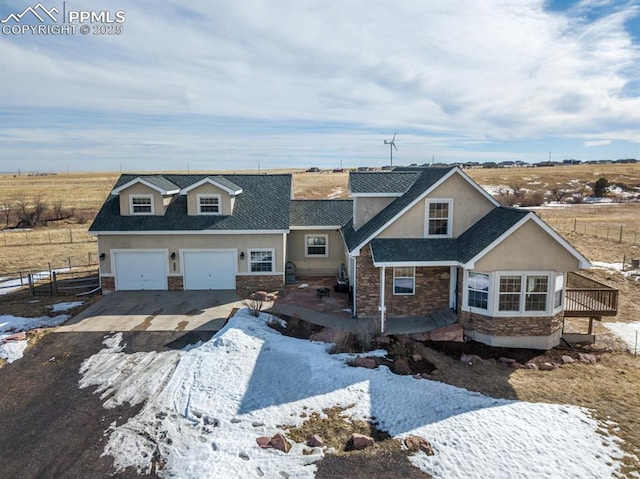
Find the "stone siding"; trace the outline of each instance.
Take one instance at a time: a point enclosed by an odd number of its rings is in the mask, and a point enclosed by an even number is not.
[[[183,282],[183,277],[181,276],[168,276],[168,289],[171,291],[180,291],[184,289]]]
[[[106,294],[115,291],[115,278],[113,277],[101,277],[100,280],[102,290],[103,294]]]
[[[277,275],[248,275],[236,276],[236,288],[241,296],[245,296],[254,291],[267,291],[269,292],[281,289],[284,285],[284,276],[281,274]]]
[[[495,336],[547,336],[552,334],[562,328],[563,318],[562,312],[550,317],[493,317],[462,311],[459,317],[460,322],[466,330],[474,331],[485,334]]]
[[[435,311],[449,307],[450,272],[448,267],[415,267],[415,295],[393,295],[393,267],[387,267],[385,273],[385,304],[387,317],[400,316],[425,316]],[[357,276],[357,309],[359,317],[379,317],[378,307],[380,303],[380,268],[374,267],[371,255],[370,246],[362,248],[360,256],[356,258],[357,264],[356,270]]]

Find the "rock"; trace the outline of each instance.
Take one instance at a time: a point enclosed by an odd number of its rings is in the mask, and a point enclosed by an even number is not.
[[[260,448],[268,448],[272,447],[271,444],[271,438],[262,436],[255,439]]]
[[[575,361],[572,357],[567,355],[563,355],[561,358],[563,363],[565,364],[574,363]]]
[[[4,342],[21,341],[26,340],[27,338],[27,333],[25,332],[19,332],[8,336],[4,338]]]
[[[283,434],[278,433],[272,437],[270,441],[271,446],[274,448],[286,453],[288,453],[291,448],[291,444],[287,440]]]
[[[363,367],[369,369],[373,369],[377,368],[378,364],[376,359],[371,357],[358,357],[353,361],[353,365],[357,367]]]
[[[499,357],[498,360],[500,362],[507,365],[511,364],[516,362],[516,360],[511,358],[503,357]]]
[[[424,452],[427,456],[433,456],[434,452],[431,444],[425,439],[421,437],[412,435],[405,438],[404,440],[404,444],[410,452],[414,453],[420,451]]]
[[[309,340],[336,344],[344,340],[349,336],[349,332],[339,330],[331,328],[324,328],[324,329],[314,334],[310,335]]]
[[[388,336],[376,336],[373,341],[378,344],[390,344],[391,342],[391,338]]]
[[[399,358],[394,361],[391,367],[392,371],[397,374],[402,375],[410,375],[412,372],[407,360],[403,358]]]
[[[593,354],[585,353],[579,353],[579,361],[591,364],[595,364],[597,362],[597,358],[598,357]]]
[[[546,362],[539,366],[540,371],[541,370],[544,371],[548,371],[555,370],[557,367],[558,366],[553,363]]]
[[[483,362],[483,360],[480,356],[473,354],[462,354],[459,361],[471,364],[482,362]]]
[[[513,369],[521,369],[525,367],[520,363],[516,361],[512,362],[514,363],[509,363],[509,367]]]
[[[533,362],[527,362],[524,366],[525,370],[526,369],[538,370],[539,368],[537,364]]]
[[[306,443],[309,447],[323,447],[324,443],[323,439],[319,436],[315,434],[313,435],[308,437]]]
[[[361,450],[374,445],[375,442],[373,438],[362,434],[353,433],[349,440],[350,445],[356,450]]]
[[[421,361],[423,359],[421,355],[416,353],[412,355],[412,360],[416,362]]]
[[[442,327],[435,330],[430,333],[430,341],[443,341],[462,342],[464,341],[462,324],[454,324]]]
[[[428,334],[422,333],[413,333],[415,334],[410,334],[409,336],[412,340],[421,342],[426,341],[430,338],[429,337]]]

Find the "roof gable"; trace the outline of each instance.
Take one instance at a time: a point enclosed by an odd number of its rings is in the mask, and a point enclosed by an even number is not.
[[[399,196],[405,193],[417,179],[420,175],[421,171],[399,172],[394,170],[389,172],[352,172],[349,174],[348,187],[349,193],[353,196],[366,196],[370,195],[381,196]]]
[[[234,196],[243,192],[242,188],[229,180],[221,176],[214,176],[212,177],[208,176],[182,189],[180,192],[181,195],[185,195],[189,192],[205,184],[210,184],[215,186],[225,191],[230,195]]]
[[[148,187],[157,191],[161,194],[166,196],[178,193],[180,190],[178,186],[161,175],[147,175],[143,176],[138,176],[118,186],[118,182],[112,192],[113,195],[119,195],[124,190],[136,184],[143,184]]]

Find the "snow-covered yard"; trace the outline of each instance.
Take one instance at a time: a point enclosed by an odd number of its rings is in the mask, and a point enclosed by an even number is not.
[[[365,420],[375,417],[379,428],[398,438],[414,433],[427,439],[434,446],[434,457],[419,453],[412,457],[413,464],[437,478],[464,477],[502,478],[516,477],[610,478],[618,468],[621,452],[615,440],[598,434],[599,425],[584,408],[564,405],[540,404],[492,398],[439,382],[395,375],[384,367],[372,370],[347,366],[348,355],[328,355],[327,345],[283,336],[267,326],[267,317],[254,318],[241,309],[212,340],[181,351],[126,353],[121,333],[105,337],[105,348],[82,363],[80,387],[96,387],[108,407],[145,403],[138,415],[121,425],[111,424],[105,453],[114,456],[117,468],[132,466],[148,471],[154,458],[166,463],[159,473],[166,477],[194,478],[213,477],[314,477],[316,468],[312,463],[322,458],[324,451],[316,448],[311,456],[303,454],[304,444],[296,444],[288,454],[271,449],[260,449],[255,442],[258,436],[271,436],[285,425],[300,425],[303,421],[301,414],[341,405],[350,416]]]
[[[59,314],[53,317],[47,316],[32,318],[19,317],[8,315],[0,315],[0,358],[6,360],[10,363],[22,357],[26,348],[28,343],[27,339],[7,340],[16,333],[29,331],[36,328],[53,327],[60,325],[69,319],[71,315],[63,314]],[[64,312],[85,303],[82,301],[59,303],[52,305],[51,309],[52,313],[57,313]]]

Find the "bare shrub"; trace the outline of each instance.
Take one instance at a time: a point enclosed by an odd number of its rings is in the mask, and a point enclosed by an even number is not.
[[[14,211],[14,200],[8,198],[4,198],[0,204],[0,210],[5,218],[5,226],[8,227],[9,225],[10,219]]]
[[[251,315],[257,317],[259,316],[263,306],[264,301],[261,296],[254,293],[251,293],[248,298],[244,301],[244,305],[249,309]]]
[[[539,206],[544,204],[545,198],[543,192],[538,191],[527,194],[520,200],[520,205],[524,207]]]

